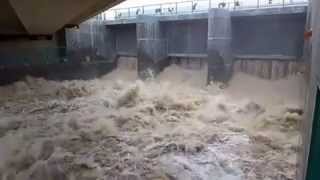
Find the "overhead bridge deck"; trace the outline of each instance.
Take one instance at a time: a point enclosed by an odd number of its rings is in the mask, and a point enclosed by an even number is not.
[[[83,0],[79,1],[67,0],[56,0],[52,1],[48,0],[30,0],[26,1],[16,0],[2,0],[0,3],[0,36],[9,35],[48,35],[53,34],[63,27],[71,25],[75,25],[80,23],[117,4],[123,0]]]

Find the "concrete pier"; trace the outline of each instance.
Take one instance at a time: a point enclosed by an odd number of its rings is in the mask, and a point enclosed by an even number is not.
[[[167,45],[166,41],[163,37],[163,32],[157,17],[143,16],[139,17],[140,21],[137,24],[137,44],[138,70],[138,74],[140,78],[144,79],[148,77],[153,74],[157,74],[166,63],[167,55]]]
[[[80,29],[67,29],[66,33],[67,41],[66,45],[67,49],[68,57],[68,61],[76,62],[85,61],[108,61],[114,56],[115,50],[113,46],[114,45],[112,32],[105,27],[100,24],[96,22],[90,22],[90,21],[80,25]]]
[[[208,16],[208,43],[207,47],[208,61],[208,82],[215,81],[219,81],[226,82],[231,76],[232,55],[231,48],[231,20],[230,11],[223,9],[210,9]]]

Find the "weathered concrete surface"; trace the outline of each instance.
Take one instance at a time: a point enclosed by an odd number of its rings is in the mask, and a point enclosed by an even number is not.
[[[154,75],[160,72],[163,68],[168,62],[166,61],[167,57],[167,41],[163,37],[163,31],[157,18],[148,16],[140,16],[141,21],[137,24],[137,33],[138,55],[138,75],[143,79],[147,78],[151,75]]]
[[[191,20],[183,21],[173,21],[162,23],[160,25],[164,27],[165,33],[165,37],[168,42],[168,53],[175,54],[205,54],[207,50],[207,42],[208,26],[208,22],[206,18],[201,20],[195,20],[189,21]]]
[[[77,24],[97,14],[104,9],[109,8],[121,2],[123,0],[83,0],[79,1],[69,0],[57,0],[53,1],[47,0],[30,0],[26,1],[16,0],[3,0],[0,4],[0,12],[1,16],[0,21],[0,33],[8,35],[9,34],[52,34],[68,24]]]
[[[296,6],[280,7],[270,8],[254,9],[242,10],[232,11],[231,14],[232,17],[257,16],[272,15],[276,15],[295,14],[306,14],[308,8],[306,5],[302,5],[300,6]]]
[[[65,47],[58,48],[57,44],[59,37],[54,40],[31,41],[7,42],[0,42],[0,55],[1,59],[0,64],[0,85],[11,83],[20,80],[28,75],[38,77],[57,80],[80,79],[88,79],[103,75],[111,71],[115,67],[115,63],[106,61],[85,62],[84,57],[85,53],[79,54],[83,49],[76,49],[76,54],[79,58],[70,56],[73,54],[68,54]]]
[[[115,39],[115,43],[116,51],[117,55],[135,55],[136,57],[137,53],[137,31],[136,24],[125,24],[123,25],[111,26],[107,26],[107,28],[111,30],[113,33]]]
[[[76,62],[79,61],[88,61],[103,60],[107,60],[111,61],[114,57],[113,49],[112,44],[113,46],[112,40],[113,36],[110,33],[105,26],[103,26],[96,22],[92,21],[88,21],[88,22],[81,24],[79,29],[68,29],[66,32],[66,41],[68,56],[68,60]]]
[[[310,149],[311,140],[312,132],[312,127],[314,120],[315,114],[314,114],[316,99],[317,91],[320,86],[320,68],[319,70],[320,64],[320,23],[319,19],[320,13],[319,8],[320,10],[320,1],[312,1],[310,7],[309,12],[311,16],[310,22],[313,33],[312,36],[311,41],[307,42],[312,46],[311,60],[310,62],[307,58],[306,61],[311,63],[310,68],[311,66],[310,79],[310,85],[308,88],[309,93],[306,98],[306,113],[305,120],[302,124],[301,130],[302,132],[302,148],[299,160],[300,167],[298,173],[298,180],[307,180],[306,175],[307,175],[308,161]],[[308,54],[304,57],[308,58],[309,56]],[[310,51],[304,51],[307,53],[310,53]],[[308,24],[309,26],[309,21]]]
[[[86,58],[88,54],[96,59],[104,59],[112,53],[109,52],[111,46],[105,39],[104,26],[96,26],[93,29],[94,33],[88,33],[90,28],[85,28],[84,34],[76,33],[70,37],[75,39],[69,45],[66,40],[71,36],[66,37],[63,27],[80,23],[92,16],[107,8],[111,7],[117,3],[121,2],[121,0],[83,0],[79,1],[69,0],[57,0],[53,1],[47,0],[30,0],[26,1],[14,0],[4,0],[0,2],[0,40],[1,38],[0,47],[0,84],[15,81],[27,75],[40,76],[55,79],[53,78],[62,79],[88,77],[92,75],[97,75],[101,72],[107,72],[113,65],[107,62],[103,65],[99,64],[101,62],[83,65],[80,61]],[[66,49],[67,44],[71,47],[69,52],[77,52],[73,54],[81,58],[74,58],[74,63],[68,55]],[[37,36],[30,35],[47,35],[32,39]],[[77,38],[82,36],[82,42],[78,41]],[[91,42],[95,42],[95,46],[91,46]],[[99,34],[93,37],[92,34]]]
[[[161,68],[156,65],[167,61],[162,61],[168,56],[182,58],[208,58],[208,82],[213,81],[227,81],[231,76],[233,59],[248,59],[270,61],[270,60],[289,61],[296,61],[301,60],[304,42],[303,37],[304,26],[306,22],[306,11],[305,7],[289,7],[287,8],[278,8],[238,11],[230,11],[223,9],[212,9],[209,13],[209,18],[205,17],[204,13],[187,15],[161,16],[157,17],[153,16],[140,16],[136,19],[115,21],[111,23],[106,22],[102,22],[106,27],[106,30],[99,32],[106,35],[105,42],[101,41],[103,35],[92,35],[99,38],[94,42],[100,42],[99,47],[93,46],[89,52],[95,54],[100,48],[105,56],[111,59],[115,59],[120,56],[133,57],[138,57],[138,69],[142,78],[148,68],[157,73]],[[88,31],[84,29],[83,34],[89,35]],[[84,44],[92,42],[89,38]],[[87,51],[81,51],[82,54]]]
[[[233,49],[232,53],[236,56],[278,56],[289,57],[293,56],[297,57],[289,59],[298,59],[302,56],[303,46],[303,36],[304,26],[306,22],[306,9],[305,5],[300,7],[294,7],[276,8],[252,10],[231,11],[232,31],[232,45]],[[207,13],[202,13],[198,14],[164,16],[157,17],[160,22],[160,26],[164,26],[165,33],[165,37],[168,41],[168,53],[173,54],[203,54],[207,51],[206,49],[207,43],[204,43],[205,34],[208,29],[206,29],[208,16]],[[112,26],[123,26],[126,20],[122,20],[120,21],[112,21]],[[138,23],[144,19],[131,19],[126,23]],[[128,51],[131,48],[122,48],[129,52],[125,54],[132,54]],[[119,25],[115,24],[120,23]]]
[[[39,41],[29,41],[9,42],[0,42],[0,58],[1,56],[0,65],[1,69],[14,67],[21,66],[25,66],[42,65],[49,64],[59,61],[59,50],[56,46],[56,41],[46,40]]]
[[[51,79],[80,79],[93,78],[109,72],[115,64],[111,59],[115,59],[115,53],[112,53],[113,48],[110,40],[113,36],[108,33],[106,27],[95,23],[86,23],[81,25],[79,30],[75,29],[62,30],[57,33],[52,40],[37,40],[31,41],[27,39],[23,40],[10,41],[0,42],[0,55],[1,59],[0,64],[0,84],[9,83],[20,79],[27,75],[29,75]]]
[[[0,12],[5,15],[0,16],[0,26],[1,26],[0,30],[0,34],[20,34],[25,32],[26,31],[23,25],[19,19],[11,6],[9,1],[4,1],[6,0],[2,1],[1,0]]]
[[[262,59],[257,60],[239,59],[234,62],[233,67],[233,72],[240,72],[248,74],[265,79],[274,80],[282,79],[294,75],[305,73],[307,69],[307,67],[305,63],[292,60],[288,60],[284,61],[274,59],[260,60]]]
[[[232,37],[231,20],[230,12],[228,10],[220,9],[212,9],[209,11],[208,26],[208,43],[207,47],[208,61],[208,82],[215,81],[220,81],[227,82],[231,76],[232,59],[231,44]]]
[[[159,19],[160,22],[177,21],[190,20],[201,20],[208,19],[208,13],[195,13],[193,14],[181,14],[166,16],[161,16]]]
[[[248,16],[236,17],[232,17],[232,36],[233,38],[232,43],[233,53],[237,55],[249,55],[247,54],[256,55],[275,55],[290,56],[301,57],[302,55],[304,42],[303,37],[304,28],[306,21],[306,13],[301,13],[299,14],[291,14],[269,15]]]
[[[43,65],[23,66],[7,67],[0,69],[0,85],[4,85],[9,84],[13,82],[18,81],[28,76],[45,78],[51,80],[75,80],[82,79],[84,80],[96,78],[104,75],[112,71],[116,67],[116,63],[104,62],[93,62],[91,63],[82,63],[78,64],[72,63],[59,63],[48,65]]]
[[[276,8],[252,10],[230,11],[231,19],[232,37],[232,53],[235,56],[267,56],[278,57],[283,56],[283,59],[290,57],[289,59],[298,59],[302,56],[303,46],[303,36],[304,26],[306,22],[306,6],[294,7]],[[168,40],[168,54],[206,54],[207,48],[206,36],[208,29],[208,16],[205,12],[198,14],[163,16],[156,17],[160,20],[160,26],[165,30],[164,38]],[[139,18],[135,19],[116,21],[112,21],[111,25],[107,25],[112,27],[123,26],[127,23],[143,23],[144,19]],[[134,36],[134,33],[131,33],[131,28],[126,28],[130,30],[123,32],[121,37]],[[124,45],[122,54],[131,54],[130,49],[125,46]],[[128,44],[132,44],[131,38],[127,38]],[[104,23],[109,24],[109,21]],[[296,58],[290,58],[294,56]]]
[[[302,6],[296,6],[280,7],[270,8],[252,9],[248,9],[231,11],[231,17],[242,17],[247,16],[245,17],[256,16],[275,15],[296,14],[306,14],[308,6],[304,5],[300,5]],[[158,17],[160,22],[176,21],[195,20],[208,19],[208,14],[209,13],[205,12],[204,13],[182,14],[176,14],[161,16],[156,16]],[[137,18],[132,18],[128,19],[110,20],[109,20],[102,22],[106,25],[128,24],[136,23],[140,20]]]

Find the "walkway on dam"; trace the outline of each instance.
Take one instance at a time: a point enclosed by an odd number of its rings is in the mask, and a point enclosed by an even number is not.
[[[177,2],[171,3],[166,3],[149,5],[132,7],[111,9],[100,14],[95,18],[100,21],[125,20],[136,19],[137,17],[142,15],[155,16],[175,16],[179,15],[202,14],[207,14],[210,9],[214,8],[218,8],[227,9],[231,11],[251,10],[287,7],[304,7],[308,6],[308,0],[257,0],[253,3],[249,1],[242,1],[237,0],[226,2],[227,1],[203,0],[190,0],[188,1]]]

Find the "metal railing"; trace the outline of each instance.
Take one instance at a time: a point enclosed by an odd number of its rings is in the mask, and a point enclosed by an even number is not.
[[[211,8],[222,8],[230,10],[241,10],[250,9],[269,8],[278,7],[299,6],[308,5],[308,0],[261,0],[243,1],[235,0],[231,1],[215,0],[193,0],[191,1],[187,1],[171,3],[167,3],[150,5],[132,7],[126,8],[114,9],[108,10],[96,16],[96,20],[113,20],[130,19],[135,18],[140,15],[162,16],[177,15],[185,14],[202,13],[207,12]]]

